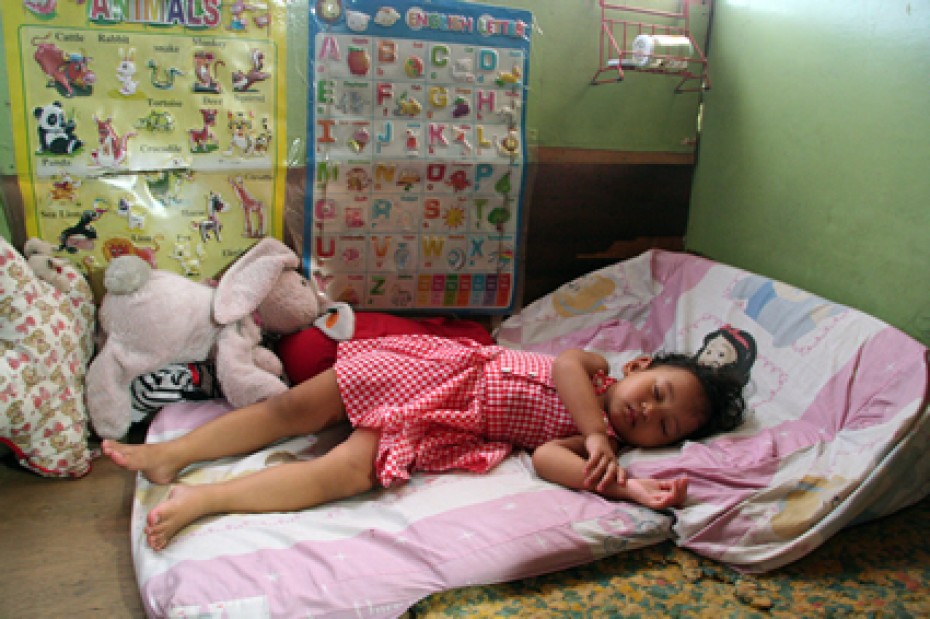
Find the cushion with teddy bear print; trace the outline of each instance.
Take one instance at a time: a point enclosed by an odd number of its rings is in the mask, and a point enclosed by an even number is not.
[[[87,443],[88,419],[83,399],[85,372],[93,350],[94,307],[90,288],[83,276],[67,262],[49,255],[35,256],[28,262],[4,239],[0,237],[0,395],[0,441],[12,449],[21,465],[38,474],[51,477],[81,477],[89,471],[91,458]],[[33,269],[33,265],[57,282],[57,287],[39,277]]]

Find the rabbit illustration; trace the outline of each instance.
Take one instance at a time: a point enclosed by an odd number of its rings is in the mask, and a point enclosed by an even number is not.
[[[120,47],[119,52],[121,60],[116,70],[117,77],[122,84],[119,91],[122,95],[134,95],[139,82],[133,79],[136,73],[136,65],[134,60],[135,48],[129,48],[126,52]]]

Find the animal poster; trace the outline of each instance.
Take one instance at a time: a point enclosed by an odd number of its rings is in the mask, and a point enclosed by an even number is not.
[[[427,310],[504,313],[515,305],[526,161],[524,136],[532,15],[527,11],[450,1],[319,1],[311,4],[309,55],[308,174],[305,210],[304,258],[307,271],[314,273],[330,297],[363,309],[386,311]]]
[[[69,257],[90,272],[122,254],[135,254],[157,268],[178,272],[194,279],[211,278],[265,235],[282,236],[280,206],[283,202],[285,116],[282,112],[286,79],[283,0],[82,0],[21,0],[17,11],[4,4],[4,36],[9,72],[17,167],[26,213],[27,233],[54,243],[60,256]]]

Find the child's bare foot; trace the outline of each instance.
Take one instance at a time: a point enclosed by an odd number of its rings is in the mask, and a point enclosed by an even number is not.
[[[110,440],[104,440],[101,445],[103,453],[119,466],[128,470],[141,472],[150,482],[157,484],[165,484],[173,482],[182,467],[173,464],[166,451],[164,445],[157,443],[137,445],[125,444]]]
[[[205,502],[202,498],[203,486],[189,486],[180,484],[172,487],[164,501],[151,510],[147,517],[147,525],[144,530],[148,544],[154,551],[162,550],[177,533],[186,526],[208,513]]]

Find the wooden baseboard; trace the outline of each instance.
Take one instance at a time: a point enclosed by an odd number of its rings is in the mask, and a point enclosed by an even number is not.
[[[619,164],[632,165],[694,165],[694,152],[656,152],[618,151],[603,149],[594,149],[551,147],[538,147],[531,152],[531,160],[538,163],[549,164],[600,164],[615,165]]]
[[[681,252],[684,248],[684,238],[680,236],[662,236],[660,237],[641,237],[626,241],[614,241],[609,247],[602,251],[591,253],[581,253],[576,256],[581,260],[605,260],[618,261],[630,258],[640,254],[650,249],[662,249]]]
[[[637,255],[650,248],[682,249],[686,230],[693,168],[686,160],[660,153],[618,153],[609,151],[573,149],[569,151],[542,153],[549,161],[540,161],[530,167],[533,175],[528,183],[528,203],[522,275],[522,301],[526,304],[579,276],[608,264]],[[635,163],[623,160],[626,156],[635,159]]]

